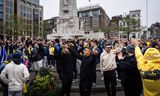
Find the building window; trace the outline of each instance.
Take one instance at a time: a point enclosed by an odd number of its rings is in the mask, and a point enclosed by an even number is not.
[[[7,0],[6,3],[6,7],[9,8],[10,6],[9,5],[9,1]]]
[[[31,13],[31,8],[27,8],[27,12],[30,13]]]
[[[23,11],[26,11],[26,7],[24,6],[23,5],[24,9]]]
[[[21,10],[20,15],[23,16],[23,12]]]
[[[0,5],[0,12],[3,12],[3,6]]]
[[[89,12],[85,12],[87,13],[82,13],[82,16],[85,17],[89,17]]]
[[[132,17],[136,17],[135,13],[134,15],[133,13]]]
[[[33,3],[39,5],[39,0],[33,0]]]
[[[8,14],[6,14],[6,19],[9,20],[10,18]]]
[[[99,16],[99,11],[92,11],[92,15],[95,16]]]
[[[23,0],[21,0],[21,4],[25,4],[25,1]]]
[[[0,19],[3,19],[3,13],[0,13]]]
[[[136,34],[134,33],[132,33],[132,38],[136,38]]]
[[[13,3],[11,1],[10,3],[10,8],[14,7],[13,6]]]
[[[6,13],[9,14],[10,12],[9,8],[6,8]]]
[[[12,14],[12,9],[10,9],[10,14]]]
[[[3,5],[3,0],[0,0],[0,5]]]

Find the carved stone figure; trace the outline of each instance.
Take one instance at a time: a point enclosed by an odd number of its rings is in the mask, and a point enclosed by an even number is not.
[[[68,5],[68,0],[63,0],[63,4],[64,6]]]
[[[61,36],[68,37],[73,36],[81,34],[79,28],[79,19],[77,15],[77,0],[60,0],[60,5],[59,18],[57,24],[57,33],[63,35]]]

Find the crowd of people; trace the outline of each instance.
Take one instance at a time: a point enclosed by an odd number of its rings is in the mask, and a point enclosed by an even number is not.
[[[160,45],[160,39],[143,41],[134,39],[130,40],[123,40],[87,39],[63,39],[45,40],[41,38],[30,38],[30,37],[25,40],[21,39],[12,40],[11,38],[6,40],[0,39],[0,80],[3,87],[3,96],[22,96],[23,84],[29,80],[30,74],[33,71],[37,71],[43,67],[48,67],[54,69],[56,69],[62,84],[61,96],[70,96],[70,92],[72,84],[72,82],[79,80],[79,88],[81,96],[90,96],[91,94],[92,86],[96,84],[96,68],[100,65],[100,69],[102,76],[103,74],[105,88],[108,96],[116,96],[116,91],[117,79],[121,81],[122,86],[124,89],[125,96],[142,96],[144,93],[144,96],[160,96],[160,51],[159,53]],[[77,67],[80,66],[80,68]]]

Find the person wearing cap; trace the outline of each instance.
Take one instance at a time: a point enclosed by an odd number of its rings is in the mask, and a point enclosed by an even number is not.
[[[106,93],[107,91],[108,96],[116,96],[116,87],[117,83],[116,78],[116,69],[117,67],[115,59],[117,51],[117,49],[114,49],[113,51],[112,46],[110,43],[107,43],[105,46],[105,50],[103,52],[100,57],[100,69],[104,77],[104,82],[106,89]],[[110,87],[111,84],[111,89]]]
[[[138,40],[134,39],[132,39],[132,42],[135,46],[135,54],[137,61],[137,65],[140,72],[143,84],[143,90],[144,96],[160,96],[160,54],[159,50],[158,50],[155,48],[148,48],[144,54],[144,56],[142,53],[139,47],[139,43]]]
[[[6,66],[0,75],[1,80],[6,84],[8,85],[8,96],[14,96],[12,95],[18,96],[22,96],[23,85],[29,78],[29,73],[27,68],[24,64],[20,63],[22,62],[22,56],[21,52],[15,52],[13,55],[13,61],[6,65]]]
[[[123,57],[122,53],[121,51],[118,55],[119,63],[119,67],[122,71],[121,76],[121,82],[124,89],[125,95],[126,96],[140,96],[142,92],[142,82],[139,71],[137,67],[137,62],[135,56],[135,49],[134,45],[129,44],[128,46],[127,44],[126,50],[128,54],[128,56]]]

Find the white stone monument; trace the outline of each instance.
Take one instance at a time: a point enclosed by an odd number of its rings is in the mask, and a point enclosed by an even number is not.
[[[60,7],[59,14],[59,18],[57,22],[57,34],[54,35],[56,35],[63,36],[61,37],[67,38],[75,36],[82,36],[83,34],[83,32],[79,30],[79,19],[77,15],[77,4],[76,0],[60,0]]]

